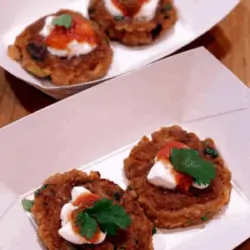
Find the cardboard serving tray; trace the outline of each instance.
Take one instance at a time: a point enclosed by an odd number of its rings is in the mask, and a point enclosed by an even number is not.
[[[247,199],[241,187],[240,183],[237,184],[237,180],[235,177],[232,182],[233,186],[229,205],[221,212],[210,222],[184,229],[166,230],[159,228],[153,238],[154,246],[154,250],[189,249],[187,246],[192,247],[192,249],[204,249],[203,243],[207,245],[208,249],[216,248],[217,244],[213,245],[213,241],[215,241],[215,237],[226,234],[229,228],[234,228],[239,226],[239,224],[244,224],[245,219],[249,224],[250,218],[250,199]],[[127,180],[123,172],[123,160],[128,157],[131,150],[136,144],[135,142],[112,153],[100,158],[97,160],[78,169],[86,172],[97,171],[101,173],[102,177],[113,181],[125,190],[127,186]],[[198,135],[210,137],[213,136],[218,144],[223,144],[223,140],[220,142],[220,131],[221,127],[216,129],[215,131],[211,130],[204,121],[198,121],[190,125],[182,124],[182,128],[192,131],[197,131]],[[34,189],[26,195],[22,198],[34,200]],[[36,223],[32,215],[27,212],[27,215],[36,229]],[[230,160],[227,164],[231,171],[234,170],[234,165],[235,163]],[[225,249],[225,245],[232,246],[237,246],[230,244],[224,242],[221,244],[219,249]],[[197,128],[203,123],[202,129]],[[172,124],[163,124],[164,127]],[[233,130],[231,129],[226,126],[227,130]],[[226,116],[230,118],[231,114]],[[211,123],[216,122],[215,119]],[[230,123],[230,126],[235,125]],[[250,230],[247,234],[250,235]],[[217,119],[221,117],[218,115]],[[196,239],[198,235],[199,240]],[[37,190],[41,185],[36,188]],[[238,242],[237,238],[236,245]]]
[[[135,72],[110,81],[64,100],[0,130],[0,153],[2,165],[0,169],[0,196],[1,200],[0,213],[0,250],[43,249],[37,238],[35,228],[21,206],[21,199],[28,196],[49,176],[57,172],[67,171],[73,168],[79,168],[83,170],[99,170],[103,177],[113,180],[125,189],[126,183],[122,172],[123,160],[128,154],[135,141],[139,140],[143,135],[147,135],[163,126],[178,124],[204,138],[208,136],[214,138],[225,160],[233,175],[233,190],[229,206],[210,223],[184,230],[159,230],[154,237],[154,245],[156,250],[216,249],[225,250],[232,249],[250,236],[250,215],[249,160],[250,136],[248,129],[250,125],[249,93],[246,87],[202,47],[145,67]],[[166,75],[166,67],[172,70]],[[155,71],[155,77],[151,76]]]
[[[207,31],[229,13],[241,0],[227,0],[226,2],[214,0],[173,0],[179,12],[179,19],[175,26],[161,39],[153,45],[140,47],[131,48],[112,42],[111,45],[114,51],[114,56],[112,65],[106,77],[102,79],[92,82],[71,86],[58,87],[53,85],[48,81],[39,80],[23,70],[19,64],[7,57],[7,47],[14,42],[16,36],[29,24],[43,16],[58,11],[59,9],[66,8],[77,10],[87,16],[87,7],[90,0],[35,0],[37,1],[25,0],[20,1],[14,0],[4,0],[0,2],[0,16],[2,20],[0,23],[0,66],[14,75],[53,97],[59,99],[63,98],[102,82],[107,79],[115,77],[135,69],[141,66],[151,63],[168,55],[179,49],[192,41]]]

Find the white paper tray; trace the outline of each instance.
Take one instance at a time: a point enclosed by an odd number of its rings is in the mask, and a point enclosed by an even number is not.
[[[5,0],[0,2],[0,17],[2,20],[0,23],[0,65],[5,69],[15,76],[23,80],[44,92],[55,98],[60,99],[90,87],[105,80],[125,73],[144,65],[151,63],[168,55],[184,46],[192,41],[208,30],[229,13],[237,4],[240,0],[227,0],[226,2],[214,0],[174,0],[179,12],[179,19],[174,28],[166,34],[163,38],[153,45],[138,48],[130,48],[116,43],[112,43],[114,54],[114,59],[111,67],[106,77],[100,80],[94,82],[71,86],[58,87],[53,85],[48,81],[42,81],[34,77],[22,69],[19,64],[7,57],[7,47],[14,42],[15,37],[29,24],[44,15],[55,12],[62,8],[68,8],[80,11],[87,16],[87,8],[89,0],[35,0],[37,1],[25,0],[20,1],[14,0]]]
[[[185,229],[168,230],[158,229],[153,238],[154,246],[154,250],[186,250],[188,244],[192,243],[192,250],[204,249],[203,243],[197,242],[197,237],[210,237],[217,229],[217,237],[223,234],[224,230],[229,227],[233,228],[243,223],[245,219],[250,219],[250,203],[237,185],[234,182],[229,205],[209,222],[201,225]],[[127,187],[127,181],[124,175],[123,168],[123,162],[126,157],[128,157],[130,151],[136,143],[129,145],[97,160],[79,169],[88,172],[93,171],[97,171],[101,173],[102,178],[108,179],[114,182],[124,189]],[[33,194],[35,190],[24,195],[23,198],[30,199],[34,198]],[[26,213],[34,226],[36,229],[36,224],[33,217],[30,213]],[[209,241],[210,249],[212,249],[211,244],[214,244]],[[208,130],[206,134],[210,134]],[[230,167],[230,163],[228,163],[229,169]]]
[[[241,191],[236,188],[231,201],[239,201],[243,208],[242,217],[237,215],[241,210],[230,203],[230,207],[222,219],[212,221],[205,229],[198,233],[194,232],[196,236],[194,241],[193,235],[182,233],[185,243],[175,246],[173,250],[209,250],[213,249],[230,250],[245,240],[250,236],[250,216],[244,212],[248,204],[242,196],[242,192],[250,201],[249,168],[250,128],[249,89],[203,48],[198,48],[158,62],[150,66],[144,67],[134,73],[117,78],[66,99],[10,125],[0,130],[0,153],[2,165],[0,169],[0,199],[2,203],[0,207],[0,250],[8,250],[41,249],[34,229],[20,203],[21,195],[35,188],[49,176],[57,172],[67,171],[73,167],[78,168],[91,162],[121,147],[141,138],[143,134],[148,134],[162,126],[170,124],[183,124],[186,129],[194,132],[202,138],[210,136],[214,138],[229,166],[233,174],[234,183]],[[122,150],[115,153],[111,160],[119,165],[127,153]],[[95,162],[94,168],[102,169],[105,165],[99,166],[111,158],[103,157],[100,162]],[[121,173],[116,181],[120,182],[122,178]],[[120,170],[115,168],[114,174]],[[166,79],[166,67],[168,75]]]

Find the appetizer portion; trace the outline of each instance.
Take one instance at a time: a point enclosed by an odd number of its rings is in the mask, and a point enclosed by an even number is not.
[[[166,127],[152,134],[152,139],[145,137],[133,148],[129,156],[124,163],[125,174],[129,181],[129,189],[133,190],[137,193],[139,202],[148,217],[157,227],[170,229],[195,225],[209,220],[215,215],[229,202],[232,187],[231,184],[231,173],[226,167],[224,162],[216,148],[212,139],[200,140],[194,133],[189,133],[178,126]]]
[[[50,250],[88,249],[107,250],[119,249],[130,250],[132,249],[153,250],[152,239],[153,223],[148,220],[139,204],[136,200],[132,191],[125,192],[119,186],[108,180],[101,179],[99,172],[91,172],[89,175],[81,171],[73,170],[68,172],[57,174],[47,179],[42,187],[36,191],[34,201],[23,200],[23,204],[26,210],[30,211],[34,217],[38,227],[38,235],[45,247]]]
[[[9,57],[19,62],[23,68],[32,74],[40,78],[44,78],[49,77],[54,85],[69,85],[82,83],[98,79],[105,76],[111,65],[113,53],[109,45],[109,40],[105,33],[100,30],[97,25],[86,19],[79,13],[68,10],[61,10],[55,14],[44,17],[27,27],[16,39],[15,44],[10,46],[8,51]]]
[[[172,0],[91,0],[89,8],[89,15],[91,19],[98,23],[112,40],[116,40],[128,46],[147,45],[151,44],[174,25],[177,19],[177,12],[173,4]]]

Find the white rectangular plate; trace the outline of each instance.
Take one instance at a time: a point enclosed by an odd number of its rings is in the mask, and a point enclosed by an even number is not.
[[[7,47],[14,42],[16,36],[29,24],[33,22],[42,16],[55,12],[63,8],[68,8],[82,12],[86,17],[87,13],[87,7],[90,0],[38,0],[34,1],[26,0],[18,1],[16,0],[0,1],[0,45],[2,49],[0,51],[0,65],[5,69],[17,77],[27,82],[46,93],[59,99],[67,96],[92,86],[105,80],[125,73],[144,65],[151,63],[168,55],[189,43],[212,27],[235,7],[239,0],[227,0],[227,4],[220,3],[216,0],[194,0],[190,1],[182,0],[174,0],[179,13],[179,19],[175,26],[161,39],[151,46],[130,48],[116,43],[112,43],[112,47],[114,51],[114,58],[110,69],[106,77],[100,80],[94,82],[81,84],[77,85],[60,87],[52,85],[49,81],[43,81],[34,77],[22,69],[19,64],[11,60],[7,55]],[[216,5],[216,11],[214,11],[214,5]]]
[[[203,249],[202,243],[197,240],[197,237],[211,236],[216,231],[219,236],[219,231],[223,232],[225,229],[232,228],[242,223],[242,221],[250,217],[250,204],[238,186],[233,181],[233,188],[229,205],[209,222],[201,225],[185,229],[167,230],[158,230],[153,239],[154,243],[154,250],[176,250],[178,249],[187,250],[187,244],[192,244],[192,249]],[[79,169],[88,172],[93,171],[97,171],[101,173],[102,178],[108,179],[118,184],[125,190],[127,186],[127,181],[123,173],[123,162],[126,157],[128,157],[130,151],[136,143],[133,144],[118,150],[91,163]],[[23,196],[24,198],[33,199],[33,192]],[[27,213],[32,223],[36,226],[34,219],[29,213]],[[230,169],[230,162],[227,163]]]

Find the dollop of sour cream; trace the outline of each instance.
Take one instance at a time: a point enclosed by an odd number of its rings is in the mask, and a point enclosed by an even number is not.
[[[178,179],[176,177],[175,171],[173,166],[171,162],[167,159],[157,159],[157,157],[156,156],[155,163],[151,169],[147,177],[148,181],[152,184],[160,187],[173,190],[177,188],[177,186],[181,183],[178,183]],[[207,188],[210,184],[204,185],[200,185],[194,182],[193,181],[192,186],[198,189],[203,189]]]
[[[156,156],[155,163],[151,169],[147,177],[148,181],[154,185],[157,186],[168,189],[175,189],[177,186],[177,181],[173,172],[173,167],[169,160],[158,160]]]
[[[96,45],[94,44],[90,44],[86,42],[81,42],[81,43],[76,40],[72,40],[74,41],[69,42],[66,47],[65,49],[59,49],[48,46],[47,48],[50,54],[60,57],[64,57],[71,58],[75,56],[85,55],[88,54],[93,51],[96,47]],[[55,25],[53,25],[53,21],[55,17],[56,16],[48,16],[45,20],[44,25],[41,31],[40,30],[40,35],[41,35],[45,38],[46,38],[50,35],[52,31],[55,27]]]
[[[143,3],[142,3],[139,10],[138,11],[133,17],[135,19],[149,21],[153,19],[156,13],[157,8],[160,1],[161,0],[148,0]],[[120,16],[124,17],[125,16],[123,11],[119,8],[117,4],[114,4],[118,1],[116,0],[104,0],[105,7],[109,12],[111,15],[116,16]]]
[[[79,187],[75,187],[72,189],[71,196],[72,200],[68,203],[67,203],[62,207],[60,216],[61,218],[61,227],[58,232],[61,237],[70,242],[74,244],[82,245],[83,244],[98,244],[102,243],[105,239],[107,234],[100,231],[100,233],[98,233],[98,237],[94,237],[95,241],[89,241],[84,237],[77,233],[74,229],[72,224],[71,215],[74,210],[78,208],[78,207],[74,205],[74,203],[77,199],[83,195],[93,194],[90,191],[85,188],[81,186],[77,186]]]
[[[153,166],[149,172],[147,176],[147,180],[152,184],[160,187],[173,190],[180,186],[188,189],[190,185],[191,186],[198,189],[203,189],[207,188],[210,184],[202,185],[204,184],[201,185],[193,181],[191,177],[182,174],[177,172],[170,161],[169,156],[172,148],[176,147],[177,148],[188,148],[187,146],[178,142],[172,142],[172,146],[171,143],[161,150],[160,150],[155,158],[155,162]]]

